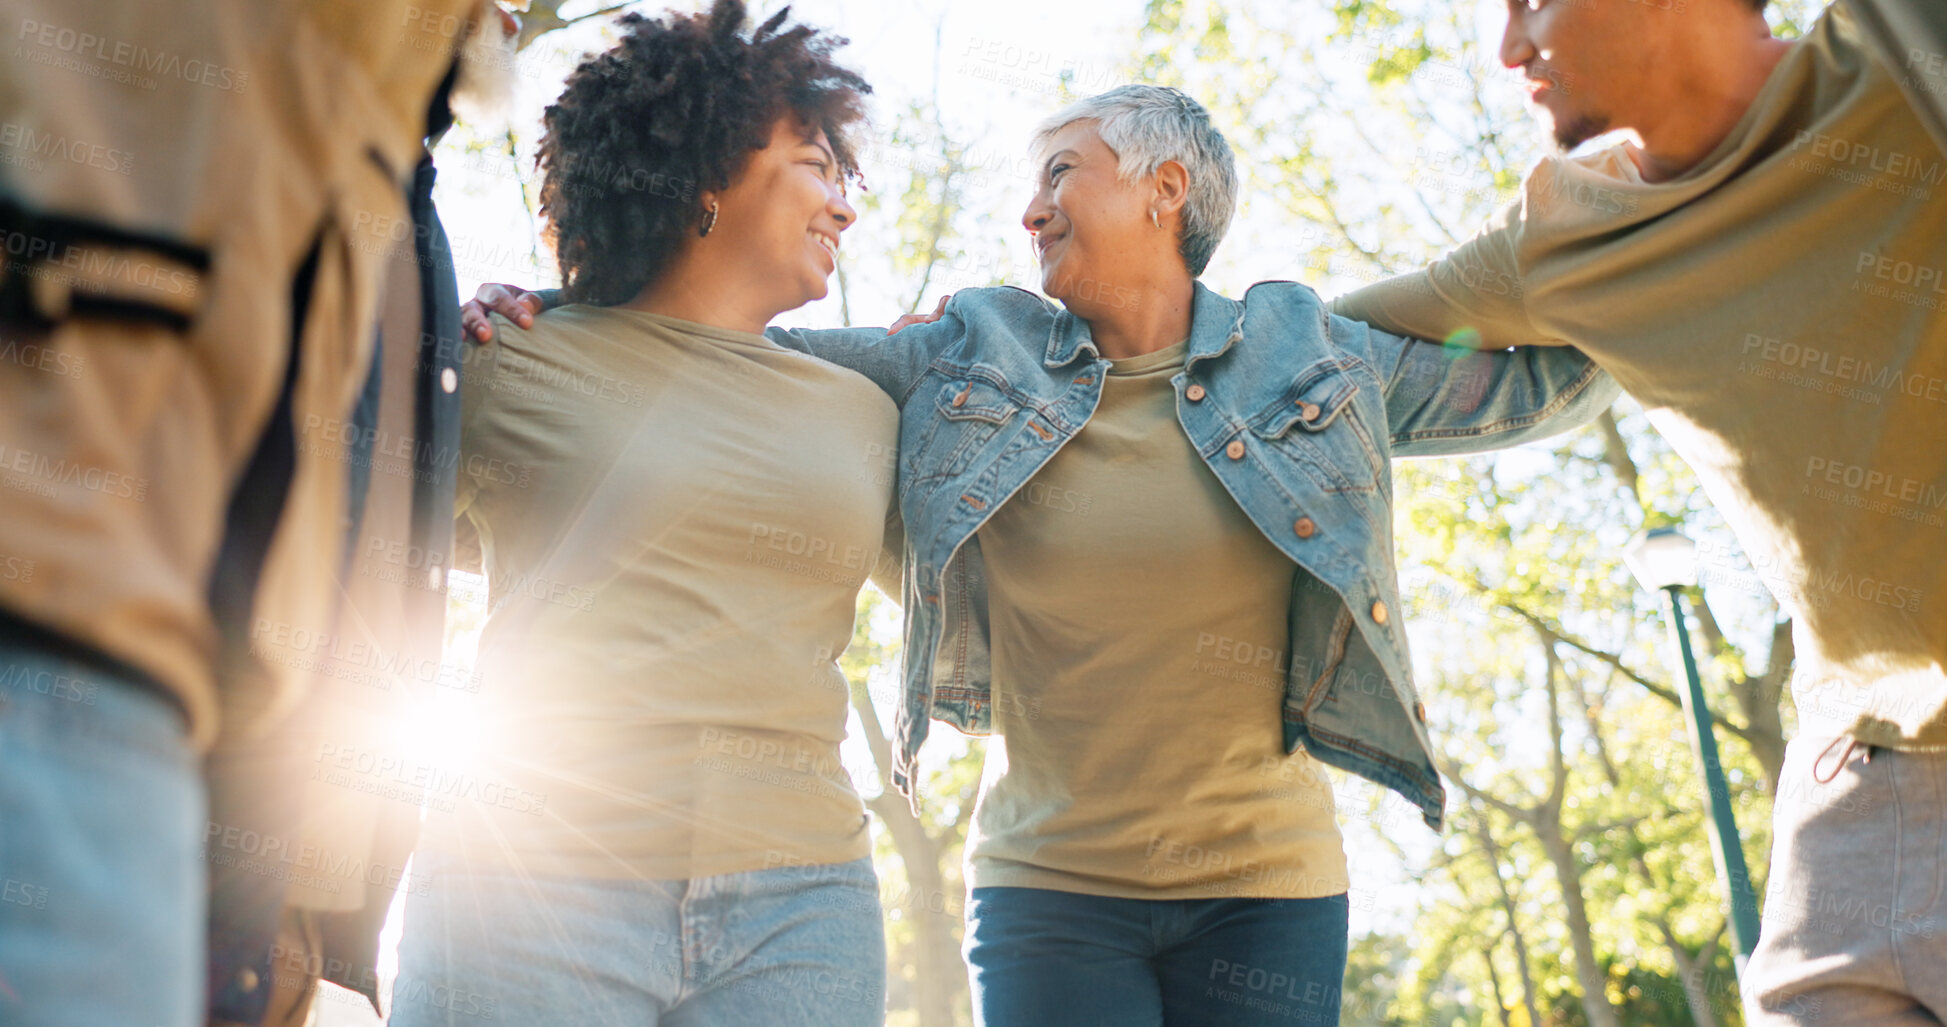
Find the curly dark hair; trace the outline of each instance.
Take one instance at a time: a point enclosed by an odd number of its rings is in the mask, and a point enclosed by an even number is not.
[[[541,207],[568,301],[611,306],[634,298],[667,267],[685,233],[696,231],[705,212],[696,198],[699,190],[727,188],[755,151],[766,147],[775,120],[789,114],[825,131],[843,175],[857,178],[857,159],[845,130],[863,118],[864,98],[872,89],[861,76],[834,63],[830,54],[848,41],[804,25],[785,27],[788,6],[743,37],[747,8],[741,0],[718,0],[707,15],[672,14],[658,19],[631,12],[617,20],[625,35],[612,49],[587,59],[569,76],[562,94],[546,110],[536,166],[542,171]]]

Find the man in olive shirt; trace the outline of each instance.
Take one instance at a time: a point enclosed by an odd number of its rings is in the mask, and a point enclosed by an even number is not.
[[[1759,0],[1694,0],[1681,13],[1645,4],[1512,1],[1500,58],[1522,69],[1564,149],[1611,130],[1632,129],[1640,140],[1539,164],[1518,200],[1475,237],[1423,270],[1342,297],[1334,311],[1396,333],[1502,344],[1574,344],[1611,372],[1688,462],[1795,623],[1794,695],[1802,721],[1780,784],[1764,934],[1744,983],[1750,1023],[1937,1024],[1947,1009],[1947,924],[1937,911],[1947,787],[1947,263],[1947,5],[1934,0],[1839,0],[1796,42],[1771,38]]]

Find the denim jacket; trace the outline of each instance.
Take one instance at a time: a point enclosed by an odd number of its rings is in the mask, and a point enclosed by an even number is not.
[[[1514,445],[1575,428],[1603,412],[1620,391],[1610,378],[1574,348],[1537,346],[1484,354],[1398,337],[1328,313],[1311,289],[1291,282],[1264,282],[1235,301],[1196,285],[1186,366],[1172,378],[1179,421],[1196,450],[1255,526],[1297,565],[1289,607],[1290,653],[1283,709],[1285,745],[1398,791],[1436,830],[1442,822],[1444,796],[1411,672],[1393,558],[1391,457],[1464,453]],[[957,292],[940,320],[887,337],[881,329],[771,330],[773,340],[856,370],[879,384],[902,409],[896,491],[905,526],[903,699],[895,722],[894,786],[912,798],[918,753],[933,717],[974,735],[990,731],[992,697],[988,610],[977,530],[1089,422],[1110,364],[1094,345],[1085,321],[1029,292],[1011,287]]]

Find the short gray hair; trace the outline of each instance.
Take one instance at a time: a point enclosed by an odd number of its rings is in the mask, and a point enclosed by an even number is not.
[[[1118,178],[1127,181],[1153,174],[1165,161],[1176,160],[1187,170],[1189,182],[1179,242],[1180,254],[1193,277],[1201,274],[1227,231],[1236,209],[1238,185],[1233,152],[1225,137],[1212,125],[1208,111],[1188,94],[1172,87],[1130,84],[1078,101],[1041,123],[1031,143],[1038,152],[1060,131],[1076,121],[1097,120],[1102,141],[1118,155]]]

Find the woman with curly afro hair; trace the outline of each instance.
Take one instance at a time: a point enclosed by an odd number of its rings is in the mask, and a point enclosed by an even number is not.
[[[568,303],[467,353],[457,513],[462,536],[475,536],[491,602],[480,645],[481,752],[474,764],[419,773],[430,809],[403,941],[392,1025],[414,1027],[485,1015],[512,1024],[876,1025],[884,1021],[885,945],[865,810],[839,757],[849,709],[847,681],[834,660],[851,639],[856,596],[880,557],[892,495],[897,409],[867,378],[765,339],[770,319],[825,294],[841,235],[856,217],[844,189],[857,170],[850,138],[869,86],[831,58],[843,41],[776,16],[749,30],[743,3],[721,0],[706,15],[624,16],[620,42],[578,66],[545,116],[542,203]]]

